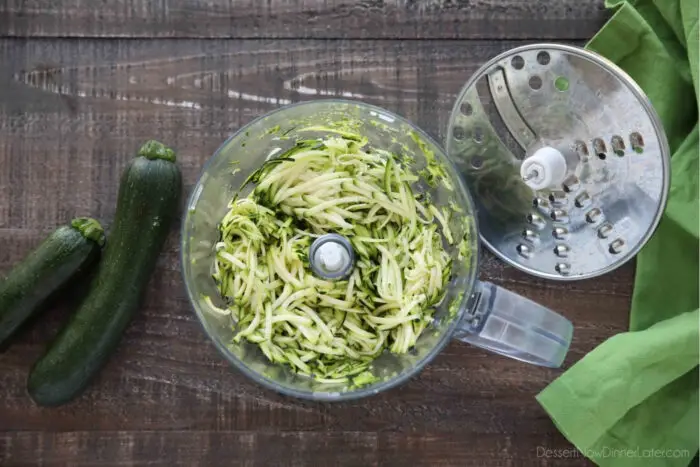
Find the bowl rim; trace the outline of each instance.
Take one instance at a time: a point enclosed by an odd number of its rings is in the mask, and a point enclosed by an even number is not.
[[[437,151],[441,162],[449,165],[450,173],[459,174],[456,167],[447,154],[446,150],[433,138],[414,123],[402,116],[378,106],[357,100],[333,98],[325,99],[321,98],[297,102],[276,108],[259,116],[242,126],[228,137],[204,163],[188,197],[180,228],[180,251],[181,273],[189,301],[207,337],[227,361],[245,375],[260,385],[280,394],[306,400],[328,402],[356,400],[387,391],[403,384],[421,372],[444,348],[458,329],[474,292],[478,274],[481,254],[478,218],[474,209],[474,201],[461,176],[450,178],[469,205],[473,228],[471,269],[460,303],[457,314],[448,325],[437,342],[409,371],[405,371],[398,376],[367,387],[345,392],[326,392],[304,391],[281,385],[264,375],[250,368],[209,332],[202,312],[195,297],[195,292],[187,278],[188,262],[185,256],[189,243],[187,227],[191,211],[195,206],[202,191],[201,186],[203,176],[229,143],[268,117],[294,108],[320,105],[329,106],[340,104],[358,107],[384,114],[408,126],[417,133],[422,140],[432,145],[432,149]]]

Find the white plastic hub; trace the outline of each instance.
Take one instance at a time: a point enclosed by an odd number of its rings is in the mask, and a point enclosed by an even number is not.
[[[564,181],[567,169],[566,161],[562,153],[555,148],[547,146],[539,149],[529,157],[523,161],[520,170],[521,176],[525,183],[534,190],[541,190],[559,185]]]
[[[322,269],[329,273],[336,273],[341,271],[347,267],[351,260],[349,255],[344,246],[332,241],[329,241],[319,246],[315,254],[315,261]]]

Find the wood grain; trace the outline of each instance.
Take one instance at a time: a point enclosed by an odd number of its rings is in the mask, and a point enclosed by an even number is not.
[[[111,0],[94,7],[82,0],[6,0],[0,3],[0,35],[10,37],[124,37],[239,38],[313,38],[464,39],[587,39],[595,33],[609,15],[603,8],[603,0],[302,0],[178,0],[162,1],[140,0]]]
[[[511,436],[492,435],[481,437],[479,442],[459,433],[448,434],[442,433],[403,434],[382,432],[287,432],[281,433],[267,432],[223,431],[212,433],[176,431],[122,432],[79,432],[57,433],[26,432],[12,437],[0,435],[0,453],[4,444],[5,460],[15,466],[34,465],[25,460],[37,450],[52,453],[42,465],[47,467],[73,465],[99,466],[111,464],[113,459],[129,459],[129,465],[146,466],[199,466],[206,467],[224,465],[303,466],[309,465],[332,466],[439,466],[480,467],[492,465],[526,467],[556,465],[543,456],[544,446],[537,450],[540,438],[526,437],[530,447],[524,448],[527,444],[514,442]],[[573,467],[589,465],[576,451],[571,451],[565,465]],[[549,448],[568,452],[566,445],[559,440],[552,440]],[[499,450],[500,460],[494,463],[493,450]],[[447,460],[444,453],[454,453]]]
[[[538,458],[536,448],[571,449],[533,397],[562,372],[529,366],[489,354],[458,342],[451,343],[422,373],[401,387],[365,400],[332,404],[297,401],[262,389],[228,366],[206,338],[187,301],[179,270],[177,228],[173,228],[141,311],[129,328],[117,353],[84,396],[64,407],[44,410],[34,406],[24,391],[27,371],[68,314],[68,306],[59,304],[0,357],[0,465],[214,465],[239,461],[244,465],[456,465],[499,466],[556,465],[553,459]],[[55,226],[77,215],[92,215],[109,225],[113,215],[120,172],[141,142],[154,136],[176,147],[188,192],[205,160],[228,135],[253,118],[284,103],[327,96],[353,96],[405,115],[440,140],[452,103],[464,81],[484,60],[515,44],[508,42],[466,41],[172,40],[78,40],[0,39],[0,273],[5,272]],[[631,265],[598,279],[567,284],[534,279],[485,254],[480,275],[563,313],[574,322],[576,331],[567,367],[607,338],[626,329],[633,273]],[[588,465],[583,458],[567,459],[566,465]]]

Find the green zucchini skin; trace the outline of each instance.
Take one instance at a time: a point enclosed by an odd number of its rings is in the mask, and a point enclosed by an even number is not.
[[[87,296],[43,356],[34,365],[28,379],[28,391],[33,400],[40,406],[55,406],[63,404],[80,395],[105,364],[118,345],[125,330],[138,308],[147,285],[172,224],[178,215],[182,185],[180,172],[176,164],[173,151],[154,141],[150,141],[141,148],[138,155],[129,163],[121,178],[115,217],[108,242]]]
[[[96,220],[88,218],[76,218],[69,224],[58,227],[19,263],[13,267],[0,283],[0,348],[6,349],[10,340],[25,322],[44,309],[52,297],[64,289],[98,260],[105,237],[102,227]]]

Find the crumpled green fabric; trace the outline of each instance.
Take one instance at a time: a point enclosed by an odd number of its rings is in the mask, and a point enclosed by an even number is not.
[[[672,152],[671,186],[667,208],[657,231],[638,255],[629,331],[612,337],[588,354],[542,391],[536,398],[559,429],[579,451],[601,466],[655,466],[686,467],[698,453],[699,313],[699,168],[698,109],[700,105],[698,90],[698,0],[661,0],[609,1],[605,5],[616,10],[613,16],[587,46],[619,65],[642,87],[662,120]]]

